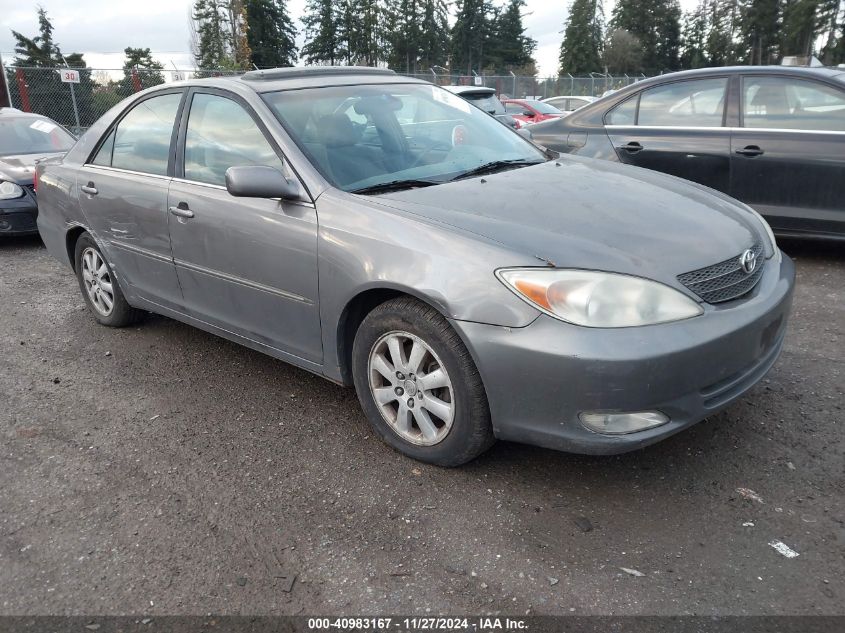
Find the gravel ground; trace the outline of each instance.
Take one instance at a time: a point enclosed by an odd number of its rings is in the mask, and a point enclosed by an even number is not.
[[[649,449],[617,457],[582,457],[503,442],[466,468],[446,470],[410,462],[375,440],[353,393],[298,369],[171,320],[152,316],[138,327],[118,331],[98,326],[85,310],[73,275],[49,257],[39,240],[0,240],[0,614],[418,614],[499,612],[513,614],[845,614],[845,442],[845,248],[812,244],[784,244],[799,266],[793,319],[782,358],[765,380],[728,411]],[[800,555],[789,559],[769,544],[779,540]]]

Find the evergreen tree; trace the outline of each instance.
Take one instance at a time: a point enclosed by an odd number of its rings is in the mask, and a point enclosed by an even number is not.
[[[646,72],[654,73],[677,69],[679,65],[680,43],[680,28],[681,10],[678,0],[640,0],[636,2],[617,2],[612,13],[611,25],[613,29],[623,29],[634,35],[640,42],[642,47],[643,63]]]
[[[751,65],[763,65],[777,63],[779,52],[778,42],[779,38],[779,27],[781,15],[781,0],[746,0],[742,13],[741,24],[741,40],[747,44],[745,58]]]
[[[74,53],[63,55],[58,45],[53,41],[53,32],[54,28],[44,8],[39,6],[37,10],[39,29],[39,35],[31,38],[24,35],[19,32],[12,30],[12,34],[16,41],[15,48],[16,57],[13,65],[25,67],[50,67],[67,65],[71,67],[82,68],[86,66],[81,53]]]
[[[197,67],[204,70],[224,68],[231,66],[232,60],[229,53],[230,37],[226,17],[226,3],[222,0],[195,0],[193,7],[192,16],[195,26],[197,38],[194,54]]]
[[[500,10],[496,11],[491,26],[490,42],[488,46],[488,66],[493,67],[496,73],[500,73],[518,70],[531,74],[535,73],[533,54],[537,45],[535,40],[525,35],[525,30],[522,20],[522,10],[525,5],[525,0],[508,0],[507,4]]]
[[[470,75],[473,70],[482,71],[485,65],[486,44],[490,33],[490,18],[491,8],[487,0],[456,0],[456,20],[451,31],[452,67],[456,71]]]
[[[709,65],[722,66],[734,64],[741,60],[744,55],[738,51],[738,39],[740,28],[740,8],[738,0],[710,0],[708,11],[709,28],[705,46]]]
[[[247,34],[249,47],[252,53],[251,63],[260,68],[287,67],[296,64],[298,53],[295,39],[297,32],[288,12],[287,0],[247,0],[245,7],[248,25]]]
[[[151,48],[136,48],[128,47],[124,50],[126,57],[123,66],[124,77],[118,88],[122,94],[128,95],[134,91],[132,72],[134,68],[142,88],[147,88],[165,83],[162,71],[165,66],[151,57]]]
[[[602,59],[608,72],[612,74],[625,74],[641,72],[642,67],[642,46],[637,38],[629,32],[622,29],[616,29],[611,32],[605,43]]]
[[[601,52],[602,47],[603,11],[602,4],[597,0],[573,0],[564,31],[564,36],[559,56],[560,68],[560,74],[584,74],[592,72],[598,72],[602,71]]]
[[[245,0],[228,0],[225,4],[226,15],[229,32],[229,42],[231,51],[230,62],[233,68],[240,70],[246,70],[251,68],[251,52],[248,42],[248,22],[245,4]]]
[[[701,0],[696,8],[685,15],[682,36],[682,48],[680,62],[681,68],[692,69],[710,66],[707,54],[707,39],[709,31],[708,6],[707,0]]]
[[[336,9],[334,0],[308,0],[306,7],[306,13],[302,20],[305,31],[306,42],[302,49],[302,54],[307,64],[322,64],[327,63],[334,65],[343,59],[338,50],[340,45],[339,27],[340,17]]]
[[[449,47],[448,7],[446,0],[422,0],[422,16],[419,40],[419,60],[418,69],[423,70],[428,70],[434,66],[444,66],[448,63]]]

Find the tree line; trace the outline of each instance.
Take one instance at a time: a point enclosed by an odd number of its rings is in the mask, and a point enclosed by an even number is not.
[[[537,72],[533,55],[537,43],[525,34],[523,23],[525,0],[458,0],[453,3],[443,0],[309,0],[300,20],[305,42],[300,52],[296,45],[297,29],[288,11],[286,0],[194,0],[191,21],[193,51],[198,68],[246,69],[295,65],[298,59],[308,64],[384,65],[405,73],[428,73],[431,69],[448,68],[457,72],[502,73],[510,71],[533,75]],[[450,12],[454,8],[454,23],[450,26]]]
[[[826,66],[845,62],[845,0],[701,0],[693,10],[683,14],[679,0],[619,0],[614,7],[607,25],[602,0],[573,0],[565,27],[560,53],[560,73],[576,75],[594,72],[654,74],[684,69],[741,64],[767,65],[777,63],[785,56],[818,56]]]

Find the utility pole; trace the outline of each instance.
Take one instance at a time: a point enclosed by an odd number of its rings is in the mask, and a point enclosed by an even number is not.
[[[12,107],[12,104],[10,94],[7,83],[4,65],[3,66],[2,56],[0,56],[0,107]]]

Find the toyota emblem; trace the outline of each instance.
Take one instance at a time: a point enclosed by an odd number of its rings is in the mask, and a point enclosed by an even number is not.
[[[749,275],[753,273],[756,267],[757,255],[752,249],[747,249],[740,257],[739,262],[743,271]]]

